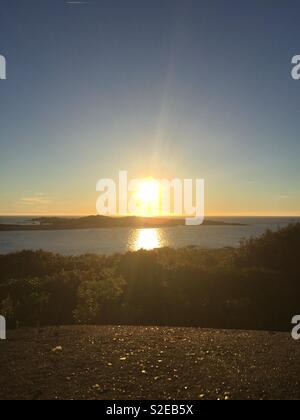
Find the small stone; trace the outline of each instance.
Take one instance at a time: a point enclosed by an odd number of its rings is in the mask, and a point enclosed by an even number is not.
[[[58,352],[62,352],[63,350],[64,349],[60,346],[58,346],[54,348],[53,347],[52,352],[57,353]]]

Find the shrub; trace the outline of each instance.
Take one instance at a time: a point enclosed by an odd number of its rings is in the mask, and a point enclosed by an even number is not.
[[[36,252],[28,251],[0,256],[0,313],[6,316],[10,327],[21,325],[50,325],[78,323],[156,325],[178,325],[225,328],[288,329],[293,315],[299,312],[300,298],[299,265],[300,255],[300,225],[292,225],[277,232],[266,232],[262,237],[243,242],[239,249],[203,250],[192,247],[177,250],[169,248],[110,256],[85,255],[77,257],[65,257],[41,251]]]
[[[122,277],[118,275],[112,270],[105,269],[100,273],[89,273],[86,280],[82,281],[78,290],[78,303],[76,308],[74,311],[74,319],[80,323],[99,323],[103,322],[105,314],[105,308],[113,303],[122,295],[123,291],[124,281]]]

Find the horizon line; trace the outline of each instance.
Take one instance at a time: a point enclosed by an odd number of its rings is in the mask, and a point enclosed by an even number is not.
[[[242,217],[240,218],[247,217],[267,217],[265,218],[272,217],[293,217],[300,218],[300,214],[258,214],[208,214],[204,216],[206,220],[209,217]],[[102,216],[106,215],[93,214],[0,214],[0,217],[83,217]],[[110,215],[105,217],[117,218],[124,217],[159,218],[183,218],[190,217],[187,215],[183,215],[178,216],[174,215],[156,215],[151,216],[137,215],[132,215]]]

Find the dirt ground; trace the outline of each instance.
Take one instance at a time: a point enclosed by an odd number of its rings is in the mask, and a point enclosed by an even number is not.
[[[15,399],[85,399],[118,400],[157,399],[161,400],[174,399],[300,399],[300,342],[293,341],[290,335],[286,333],[205,330],[189,328],[82,326],[80,327],[56,327],[41,329],[24,329],[8,332],[8,340],[0,342],[0,400]]]

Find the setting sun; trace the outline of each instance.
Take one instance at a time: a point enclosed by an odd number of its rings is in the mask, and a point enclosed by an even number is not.
[[[157,214],[159,210],[160,200],[160,186],[159,182],[154,180],[155,179],[148,179],[142,180],[137,189],[136,195],[136,199],[137,199],[139,203],[139,207],[141,211],[145,216],[149,215],[150,216]]]

